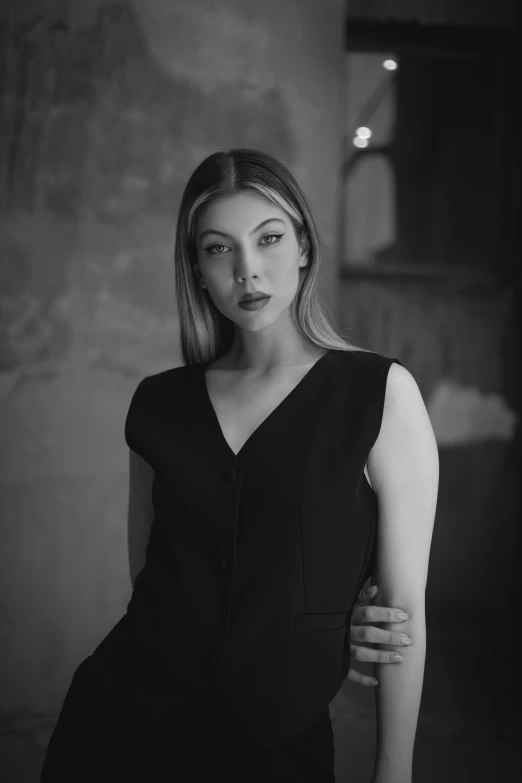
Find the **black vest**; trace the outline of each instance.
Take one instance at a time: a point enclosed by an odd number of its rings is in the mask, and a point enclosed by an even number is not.
[[[157,719],[205,692],[214,693],[261,745],[272,746],[292,739],[310,727],[339,691],[350,667],[349,622],[360,588],[371,572],[377,521],[377,499],[362,471],[380,431],[388,369],[395,360],[363,351],[330,351],[320,358],[235,455],[225,440],[206,388],[204,363],[179,367],[145,377],[134,392],[125,423],[126,443],[154,468],[152,495],[154,515],[144,567],[137,576],[126,614],[96,649],[92,658],[110,668],[112,684],[118,678],[135,708]]]

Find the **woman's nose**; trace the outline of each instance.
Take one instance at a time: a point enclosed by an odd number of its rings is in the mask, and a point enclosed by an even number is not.
[[[246,278],[256,276],[258,271],[258,265],[253,252],[245,249],[239,249],[236,255],[235,264],[235,271],[236,277]]]

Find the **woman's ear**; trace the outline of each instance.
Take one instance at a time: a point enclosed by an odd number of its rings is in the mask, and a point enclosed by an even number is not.
[[[308,265],[309,257],[311,246],[309,238],[305,233],[299,242],[300,246],[299,257],[299,266],[303,267]]]

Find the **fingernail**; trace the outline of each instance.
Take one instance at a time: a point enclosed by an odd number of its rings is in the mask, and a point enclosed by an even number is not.
[[[396,653],[392,653],[390,656],[390,659],[394,661],[401,661],[404,659],[400,655]]]
[[[402,644],[407,645],[412,644],[412,640],[406,635],[404,635],[400,637],[401,641]]]
[[[405,620],[409,618],[409,616],[407,613],[403,612],[399,612],[398,614],[398,618],[401,620]]]

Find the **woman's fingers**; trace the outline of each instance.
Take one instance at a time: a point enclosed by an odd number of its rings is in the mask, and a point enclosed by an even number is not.
[[[376,585],[370,586],[361,589],[358,598],[359,601],[366,601],[372,598],[376,593],[378,589]]]
[[[353,659],[361,661],[379,663],[399,663],[404,659],[396,651],[388,650],[380,650],[352,644],[350,644],[351,656]]]
[[[360,626],[356,625],[350,625],[350,640],[353,642],[359,642],[377,644],[390,644],[398,646],[409,646],[415,642],[406,634],[402,632],[393,632],[372,626],[364,625]]]
[[[351,680],[359,684],[369,686],[374,686],[378,685],[378,680],[374,677],[370,675],[365,675],[350,667],[347,677],[347,679]]]
[[[360,625],[356,623],[380,623],[401,622],[408,619],[408,614],[397,608],[375,606],[362,603],[356,603],[351,619],[350,632],[350,640],[372,644],[391,644],[395,646],[408,645],[414,643],[407,635],[399,632],[391,632],[371,625]],[[356,660],[377,663],[401,663],[402,657],[393,650],[379,650],[357,644],[350,644],[351,657]],[[363,674],[351,667],[346,678],[362,685],[376,687],[379,683],[375,676]],[[370,585],[359,592],[358,602],[364,602],[374,599],[378,591],[378,586]]]
[[[356,625],[366,622],[371,623],[377,622],[382,623],[401,622],[409,618],[409,615],[400,608],[394,608],[371,605],[356,605],[352,613],[351,622]]]

